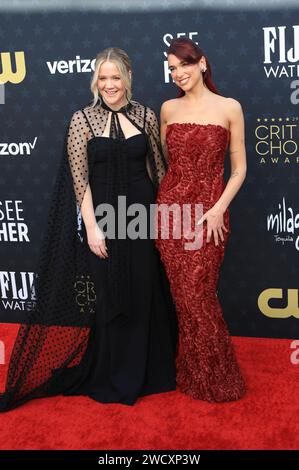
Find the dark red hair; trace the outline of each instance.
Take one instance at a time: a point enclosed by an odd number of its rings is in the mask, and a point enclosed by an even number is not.
[[[207,88],[214,93],[218,94],[218,91],[212,79],[212,74],[211,67],[205,55],[203,50],[194,42],[190,39],[181,37],[172,40],[168,49],[167,54],[171,54],[175,55],[179,59],[187,63],[192,64],[198,63],[203,56],[205,57],[207,66],[206,70],[203,74],[203,81]],[[179,92],[179,97],[185,96],[185,93],[180,87]]]

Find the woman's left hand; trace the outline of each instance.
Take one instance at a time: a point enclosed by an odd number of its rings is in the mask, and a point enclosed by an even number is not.
[[[207,243],[209,243],[211,239],[212,234],[213,234],[215,245],[218,246],[219,242],[219,237],[223,243],[224,239],[223,230],[227,232],[229,230],[225,227],[223,218],[224,212],[223,210],[213,207],[206,212],[203,216],[197,223],[198,226],[205,221],[207,222]]]

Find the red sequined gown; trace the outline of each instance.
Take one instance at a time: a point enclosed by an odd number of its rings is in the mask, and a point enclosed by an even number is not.
[[[185,250],[185,238],[176,239],[172,238],[163,240],[160,235],[164,224],[160,220],[157,243],[170,283],[172,293],[177,309],[179,328],[179,345],[177,359],[177,386],[183,392],[195,398],[215,402],[231,401],[240,398],[245,392],[244,382],[239,370],[233,347],[216,292],[219,273],[229,232],[224,232],[224,240],[216,247],[212,236],[210,243],[206,243],[206,221],[204,224],[202,248],[194,250]],[[208,124],[175,123],[167,126],[166,139],[169,158],[169,169],[160,186],[157,203],[170,205],[176,203],[180,205],[203,203],[203,214],[214,205],[220,197],[225,187],[223,178],[224,168],[224,160],[229,139],[229,131],[220,125]],[[227,210],[224,216],[225,227],[229,230],[229,215]],[[169,219],[170,234],[175,219]],[[194,212],[192,216],[194,224]]]

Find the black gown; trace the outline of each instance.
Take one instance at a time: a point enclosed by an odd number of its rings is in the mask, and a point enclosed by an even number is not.
[[[87,395],[101,402],[133,404],[140,395],[175,390],[175,358],[177,339],[177,321],[167,279],[152,239],[126,239],[106,237],[110,257],[104,260],[94,255],[89,248],[80,209],[87,188],[90,183],[95,206],[104,201],[115,207],[117,195],[125,195],[130,203],[142,202],[147,208],[155,199],[157,189],[167,170],[167,165],[160,146],[158,121],[153,110],[135,101],[129,103],[116,113],[100,102],[88,105],[74,113],[67,129],[53,189],[50,207],[30,298],[36,299],[33,305],[28,305],[26,322],[20,326],[10,359],[4,392],[0,394],[0,412],[14,408],[32,399],[57,395]],[[120,124],[119,115],[126,117],[140,134],[125,140]],[[108,125],[109,138],[104,137]]]
[[[89,343],[81,369],[80,380],[76,386],[66,392],[65,395],[86,395],[102,403],[120,403],[132,405],[139,396],[175,390],[176,319],[168,283],[153,239],[138,239],[123,241],[128,251],[129,289],[128,316],[119,315],[108,321],[105,317],[107,298],[108,261],[97,256],[90,250],[89,260],[97,298],[95,324],[91,332]],[[146,158],[148,141],[146,135],[140,133],[125,140],[124,144],[127,157],[127,205],[138,203],[142,204],[148,209],[155,201],[155,189],[149,177],[146,166]],[[106,178],[108,158],[115,158],[111,152],[111,138],[98,136],[89,141],[87,151],[93,153],[94,166],[90,184],[94,208],[105,201],[108,182]],[[131,221],[129,216],[127,222]]]

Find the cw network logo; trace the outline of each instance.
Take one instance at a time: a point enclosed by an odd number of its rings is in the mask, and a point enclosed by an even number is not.
[[[262,314],[268,317],[273,318],[278,318],[283,319],[291,317],[299,318],[298,293],[298,289],[288,288],[290,289],[274,288],[268,288],[261,292],[258,298],[258,307]]]
[[[9,82],[10,83],[17,84],[21,83],[24,79],[26,75],[26,71],[25,56],[24,51],[17,51],[13,53],[7,52],[0,52],[0,62],[2,71],[0,74],[0,104],[5,104],[5,92],[4,85]],[[12,65],[12,54],[14,57],[14,71]]]

